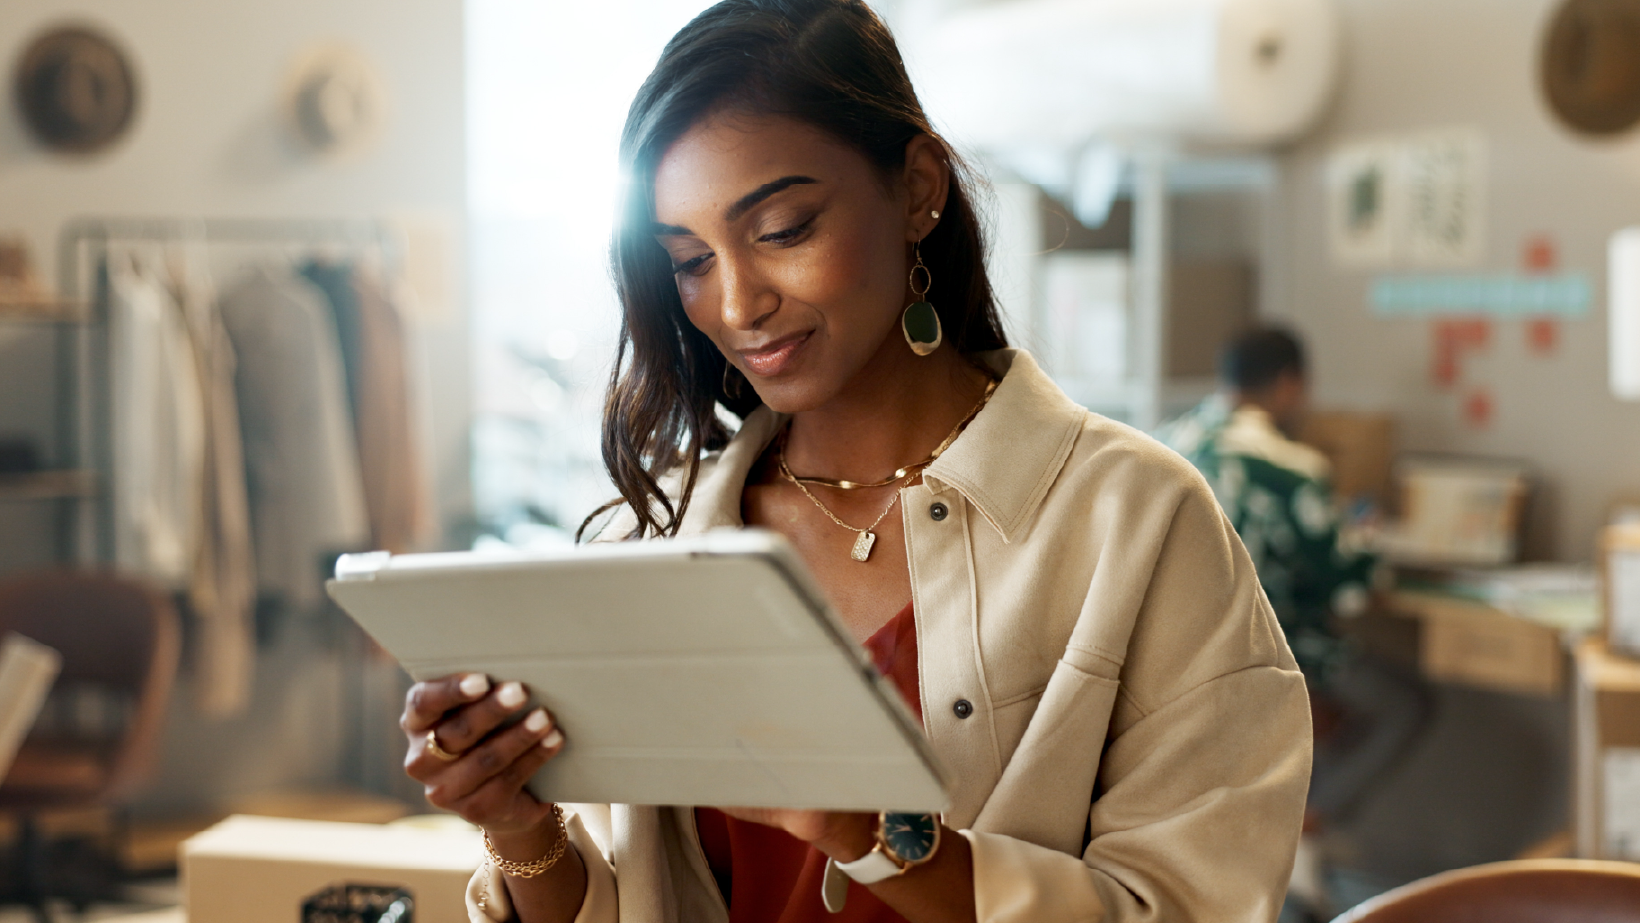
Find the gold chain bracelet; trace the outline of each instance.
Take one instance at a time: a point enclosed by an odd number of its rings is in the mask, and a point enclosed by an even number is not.
[[[528,862],[519,862],[505,859],[497,853],[486,831],[483,837],[486,850],[492,866],[503,874],[513,877],[526,879],[536,877],[551,869],[561,858],[567,846],[568,836],[561,805],[555,804],[551,807],[559,834],[557,841],[550,851],[542,858]]]

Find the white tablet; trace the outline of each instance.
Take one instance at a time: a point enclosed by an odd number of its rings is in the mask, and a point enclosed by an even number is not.
[[[797,555],[780,536],[761,530],[725,530],[685,539],[595,544],[548,554],[504,555],[488,552],[399,555],[380,553],[344,556],[328,586],[331,596],[418,680],[469,671],[521,682],[555,715],[569,743],[530,783],[537,798],[566,802],[787,807],[834,810],[940,811],[946,806],[946,780],[919,726],[894,689],[842,627]]]

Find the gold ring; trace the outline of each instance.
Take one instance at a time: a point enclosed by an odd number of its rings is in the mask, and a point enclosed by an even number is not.
[[[428,753],[440,760],[447,762],[452,762],[460,758],[461,754],[449,752],[440,746],[436,737],[436,730],[428,730],[425,739],[425,748]]]

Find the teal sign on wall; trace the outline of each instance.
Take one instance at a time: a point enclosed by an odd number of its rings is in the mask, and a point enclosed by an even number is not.
[[[1588,313],[1592,299],[1592,287],[1587,276],[1579,273],[1553,275],[1475,275],[1383,276],[1373,280],[1369,298],[1373,311],[1381,316],[1404,317],[1481,314],[1502,317],[1558,316],[1579,317]]]

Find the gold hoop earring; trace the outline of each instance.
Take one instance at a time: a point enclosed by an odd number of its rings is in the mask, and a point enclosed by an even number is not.
[[[914,244],[915,263],[910,272],[909,286],[918,299],[905,309],[901,317],[902,332],[911,350],[918,356],[928,356],[938,349],[943,340],[943,331],[938,314],[926,296],[932,285],[931,273],[920,256],[920,245]],[[918,288],[918,270],[922,272],[922,288]]]
[[[744,377],[730,377],[739,370],[726,360],[722,378],[722,390],[725,397],[729,400],[736,401],[740,400],[743,394],[743,387]]]

